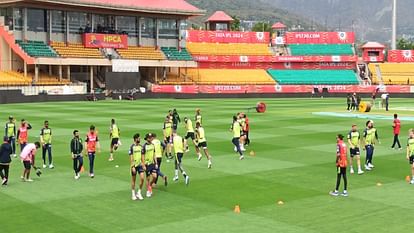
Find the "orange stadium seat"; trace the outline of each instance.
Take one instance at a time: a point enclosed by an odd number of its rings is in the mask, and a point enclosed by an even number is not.
[[[126,59],[147,60],[164,60],[166,59],[161,50],[157,49],[154,47],[144,47],[132,46],[128,46],[128,49],[117,49],[117,51],[122,58]]]
[[[275,85],[276,83],[268,74],[265,70],[255,69],[189,69],[187,72],[187,76],[195,82],[195,83],[203,85],[212,85],[216,84],[225,85],[239,85],[246,84],[269,85]]]
[[[62,57],[67,58],[104,58],[104,57],[98,49],[92,48],[85,48],[82,44],[78,43],[70,43],[66,45],[64,42],[51,42],[50,46]]]

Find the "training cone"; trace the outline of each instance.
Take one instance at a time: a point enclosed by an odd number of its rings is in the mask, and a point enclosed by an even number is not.
[[[378,187],[383,185],[381,184],[383,183],[378,182],[377,185]]]
[[[405,177],[406,182],[410,182],[410,176],[406,176],[406,179]]]
[[[250,153],[250,156],[256,156],[256,153],[254,151],[250,151],[249,155]]]
[[[285,203],[281,200],[280,200],[276,203],[279,205],[283,205]]]
[[[234,213],[239,214],[240,212],[240,206],[238,205],[237,204],[234,208]]]

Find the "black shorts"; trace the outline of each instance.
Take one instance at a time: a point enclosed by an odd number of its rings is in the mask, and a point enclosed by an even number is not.
[[[173,123],[172,128],[173,130],[177,130],[178,124],[177,123]]]
[[[146,170],[145,172],[147,177],[151,175],[153,173],[157,173],[157,168],[156,170],[155,164],[148,164],[150,165],[146,165]]]
[[[207,142],[205,141],[203,142],[199,142],[197,146],[199,148],[207,149]]]
[[[183,154],[184,153],[176,153],[176,159],[178,163],[181,163],[182,162]]]
[[[185,137],[186,141],[189,137],[190,138],[193,140],[195,139],[195,135],[194,132],[187,132],[186,136]]]
[[[134,176],[135,176],[139,173],[141,173],[140,170],[141,169],[142,171],[142,167],[139,166],[141,165],[135,167],[135,173],[134,173],[131,167],[131,175]]]
[[[111,146],[118,145],[119,138],[112,138],[111,142]]]
[[[361,155],[360,154],[360,149],[356,147],[357,148],[352,149],[351,147],[350,150],[350,156],[352,157]]]
[[[347,168],[345,167],[343,167],[337,166],[337,174],[340,174],[345,175],[346,173]]]
[[[24,168],[30,170],[31,168],[31,162],[29,161],[23,161]]]
[[[166,137],[165,142],[165,144],[171,144],[171,136],[167,136],[169,137]]]
[[[414,155],[411,155],[409,158],[409,163],[412,164],[414,163]]]

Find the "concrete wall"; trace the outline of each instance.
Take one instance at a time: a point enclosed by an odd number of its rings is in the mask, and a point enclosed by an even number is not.
[[[12,64],[10,61],[11,55],[11,51],[10,47],[4,39],[5,38],[0,37],[0,57],[1,55],[0,64],[0,70],[5,71],[11,70],[11,66]]]
[[[25,39],[36,41],[42,41],[47,42],[47,39],[48,37],[46,32],[36,32],[28,31],[27,34],[27,38]]]

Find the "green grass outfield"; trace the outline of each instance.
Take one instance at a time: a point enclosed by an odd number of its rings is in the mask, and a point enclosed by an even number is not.
[[[48,119],[54,135],[53,148],[56,169],[43,169],[42,178],[33,177],[34,183],[25,183],[20,181],[22,166],[19,160],[14,159],[11,170],[9,187],[0,189],[0,232],[60,232],[114,233],[151,232],[340,232],[412,232],[413,226],[414,187],[405,183],[405,176],[409,174],[409,166],[405,158],[405,151],[395,151],[390,149],[392,138],[391,120],[374,119],[382,144],[377,147],[374,157],[375,170],[360,176],[354,175],[349,178],[349,197],[333,198],[327,194],[335,185],[335,137],[337,133],[346,134],[354,122],[362,129],[367,119],[315,115],[314,112],[329,112],[344,113],[344,99],[265,99],[269,109],[265,114],[249,113],[252,143],[248,150],[256,151],[256,157],[246,156],[245,161],[239,161],[231,143],[232,134],[228,130],[233,114],[256,105],[258,99],[167,100],[80,102],[13,104],[1,106],[0,115],[5,124],[9,115],[29,120],[34,129],[30,131],[30,141],[37,140],[43,120]],[[185,186],[181,177],[178,183],[171,182],[167,188],[161,186],[155,190],[152,198],[140,202],[131,200],[129,162],[127,151],[134,133],[154,132],[161,134],[163,119],[169,109],[177,108],[182,118],[186,116],[194,117],[194,111],[198,106],[202,109],[204,127],[210,151],[213,157],[213,168],[208,170],[205,158],[199,163],[193,149],[185,155],[183,164],[191,178],[189,187]],[[88,178],[84,172],[78,181],[74,181],[69,149],[69,143],[74,129],[79,129],[83,138],[90,124],[95,124],[98,128],[103,150],[96,160],[95,179]],[[115,162],[108,162],[109,140],[108,130],[111,118],[116,118],[121,129],[122,146],[117,153]],[[377,116],[386,115],[390,117],[396,107],[403,116],[414,116],[413,102],[409,99],[392,99],[391,113],[375,110],[369,114]],[[401,142],[405,145],[408,128],[414,127],[414,121],[403,121]],[[171,179],[173,175],[173,164],[163,161],[162,169]],[[233,211],[236,204],[240,205],[241,213],[236,215]],[[40,166],[41,152],[37,153],[37,161]],[[180,124],[179,133],[184,134],[184,126]],[[280,199],[285,205],[276,205]]]

